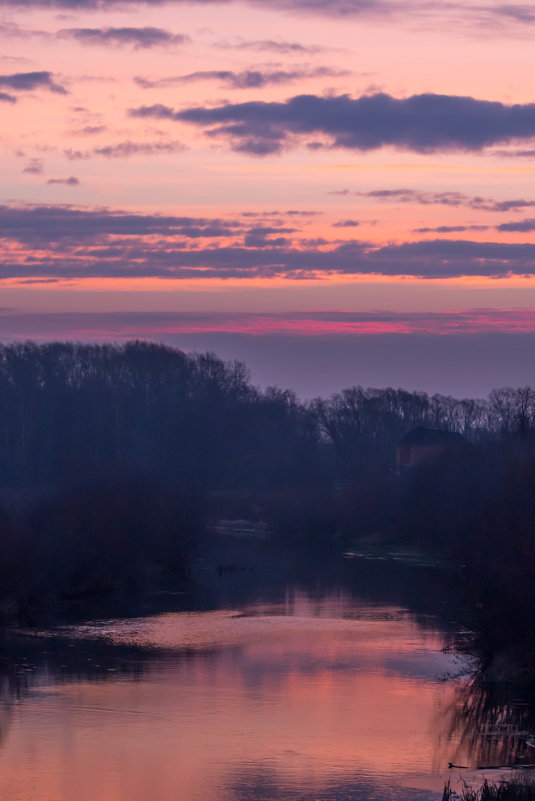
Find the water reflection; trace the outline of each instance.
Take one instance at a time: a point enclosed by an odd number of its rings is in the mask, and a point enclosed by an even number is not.
[[[438,797],[447,773],[447,762],[472,747],[460,723],[464,715],[459,687],[442,679],[457,667],[452,656],[441,650],[450,639],[447,625],[431,612],[445,608],[435,588],[429,607],[414,588],[414,574],[383,565],[356,573],[353,565],[350,583],[339,574],[307,584],[257,580],[256,596],[248,576],[244,586],[232,575],[202,599],[186,596],[170,600],[171,611],[100,620],[6,639],[0,669],[4,717],[0,717],[0,799],[43,801],[235,801],[361,801],[372,799],[416,801]]]
[[[229,797],[233,801],[301,801],[337,801],[392,801],[399,799],[405,801],[430,801],[430,791],[414,788],[402,788],[389,785],[381,781],[375,781],[370,777],[364,777],[357,773],[348,773],[345,778],[339,777],[336,783],[330,782],[314,787],[313,796],[310,795],[310,787],[297,786],[287,782],[267,766],[252,770],[245,765],[242,770],[237,771],[235,779],[229,788]]]
[[[535,694],[532,688],[515,688],[511,686],[486,683],[482,676],[476,674],[472,680],[459,686],[444,718],[449,722],[444,731],[446,738],[458,742],[458,748],[453,761],[466,760],[469,768],[487,769],[531,767],[535,761]]]

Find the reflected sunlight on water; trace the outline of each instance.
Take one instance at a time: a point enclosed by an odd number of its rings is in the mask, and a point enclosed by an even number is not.
[[[322,596],[293,589],[273,603],[244,604],[241,608],[168,613],[141,618],[102,621],[55,631],[84,646],[87,660],[102,659],[102,649],[134,649],[128,660],[143,659],[138,671],[107,669],[93,676],[63,674],[36,679],[34,689],[5,705],[5,734],[0,753],[0,799],[7,801],[231,801],[348,801],[370,799],[436,799],[455,743],[440,741],[440,710],[449,706],[456,688],[441,679],[454,668],[452,657],[442,652],[443,636],[432,627],[422,628],[406,609],[357,602],[352,595],[336,592]],[[99,655],[93,656],[93,643],[98,645]]]

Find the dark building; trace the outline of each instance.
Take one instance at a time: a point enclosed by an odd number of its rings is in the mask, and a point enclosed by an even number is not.
[[[448,431],[418,426],[406,433],[399,442],[397,448],[397,468],[399,472],[415,467],[435,459],[444,452],[464,445],[466,441],[461,434]]]

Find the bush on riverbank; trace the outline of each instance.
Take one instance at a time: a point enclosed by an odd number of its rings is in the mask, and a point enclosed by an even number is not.
[[[402,537],[426,549],[442,554],[463,567],[465,623],[475,634],[469,646],[481,658],[490,680],[522,680],[534,673],[533,653],[535,649],[535,527],[535,452],[531,440],[510,438],[498,443],[473,445],[458,453],[447,454],[409,476],[402,515]]]
[[[121,589],[137,589],[145,587],[168,573],[183,579],[187,574],[195,545],[195,536],[201,526],[201,505],[191,494],[138,477],[127,479],[105,479],[51,494],[37,502],[32,509],[18,514],[0,510],[0,616],[8,617],[55,603],[58,599],[81,597]]]

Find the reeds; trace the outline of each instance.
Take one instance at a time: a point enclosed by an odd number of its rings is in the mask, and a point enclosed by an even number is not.
[[[444,788],[442,801],[535,801],[535,783],[522,778],[516,778],[508,781],[504,781],[494,784],[489,784],[486,780],[481,787],[476,789],[466,786],[458,793],[451,788],[449,780]]]

